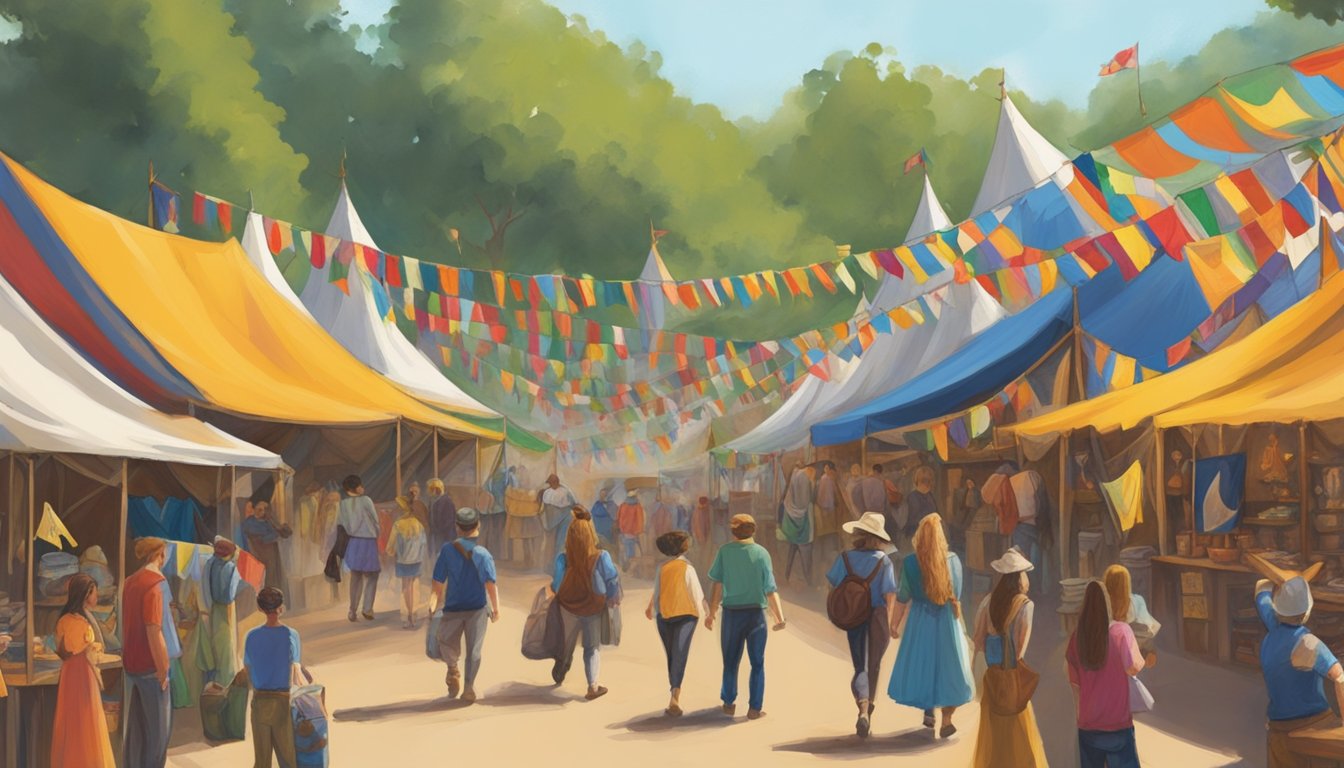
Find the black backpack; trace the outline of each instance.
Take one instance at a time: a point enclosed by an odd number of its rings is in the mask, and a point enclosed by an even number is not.
[[[870,588],[872,582],[878,575],[884,564],[885,556],[879,560],[867,578],[860,578],[854,573],[846,553],[842,553],[841,558],[845,565],[846,577],[832,589],[827,600],[827,615],[831,622],[840,629],[847,630],[856,629],[869,621],[873,613]]]

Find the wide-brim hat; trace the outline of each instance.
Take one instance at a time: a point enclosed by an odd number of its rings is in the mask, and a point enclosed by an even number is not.
[[[891,540],[885,529],[885,517],[882,513],[870,512],[865,512],[858,521],[847,522],[842,525],[842,529],[845,533],[852,534],[860,532],[868,534],[887,542]]]
[[[1034,565],[1015,546],[1005,552],[1002,556],[990,564],[991,569],[1000,574],[1009,574],[1034,571]]]
[[[638,491],[635,489],[631,489],[627,491],[626,498],[638,498]]]

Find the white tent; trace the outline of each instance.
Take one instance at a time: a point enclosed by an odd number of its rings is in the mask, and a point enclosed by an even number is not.
[[[347,277],[348,294],[329,282],[329,264],[311,271],[300,295],[296,298],[276,266],[266,246],[260,215],[249,213],[242,243],[249,256],[281,295],[298,304],[354,356],[422,400],[455,411],[493,417],[493,412],[460,390],[389,321],[379,313],[373,294],[374,287],[360,259],[353,260]],[[330,236],[377,248],[350,201],[346,186],[342,181],[338,199],[326,232]]]
[[[0,278],[0,358],[6,361],[0,369],[0,450],[108,456],[206,466],[234,466],[255,469],[274,469],[284,466],[280,456],[238,439],[193,417],[167,415],[147,406],[96,370],[33,311],[8,282]]]
[[[975,217],[1037,186],[1069,162],[1068,158],[1047,140],[1028,123],[1005,92],[1001,100],[1001,109],[993,149],[981,186],[971,210],[971,217]]]
[[[665,311],[664,296],[661,284],[675,281],[657,249],[656,241],[652,244],[644,267],[639,277],[639,290],[641,324],[646,328],[658,330],[663,328],[665,320]]]

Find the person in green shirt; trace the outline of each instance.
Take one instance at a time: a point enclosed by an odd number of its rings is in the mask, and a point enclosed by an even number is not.
[[[775,621],[774,630],[785,628],[782,603],[778,594],[770,554],[753,540],[757,525],[750,515],[738,514],[731,519],[730,528],[735,540],[721,547],[709,572],[712,590],[705,626],[712,631],[719,606],[724,608],[721,644],[724,666],[721,694],[724,714],[735,715],[740,663],[745,648],[750,663],[748,719],[757,720],[765,714],[762,709],[765,683],[764,658],[767,635],[764,612],[768,605]]]

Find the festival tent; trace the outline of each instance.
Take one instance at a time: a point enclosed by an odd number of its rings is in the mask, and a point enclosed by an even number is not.
[[[662,284],[672,283],[674,279],[658,251],[656,239],[651,246],[645,265],[639,277],[640,307],[641,327],[660,331],[665,325],[665,309]]]
[[[0,452],[84,454],[205,466],[234,466],[261,469],[278,469],[283,465],[279,456],[238,439],[192,417],[166,415],[145,405],[97,371],[33,311],[8,282],[0,278],[0,355],[6,362],[0,372]]]
[[[288,283],[280,269],[270,254],[265,227],[262,216],[254,211],[248,211],[246,221],[240,241],[241,246],[248,259],[260,272],[276,293],[305,315],[311,317],[310,313]]]
[[[328,267],[312,269],[299,297],[295,297],[277,268],[261,232],[262,218],[255,213],[249,213],[242,243],[253,263],[258,264],[281,295],[305,308],[350,354],[419,398],[455,413],[479,417],[498,417],[495,413],[467,395],[440,372],[398,329],[388,318],[392,307],[385,288],[366,274],[361,259],[353,259],[344,289],[331,282]],[[377,248],[350,200],[346,185],[342,180],[337,201],[326,231],[328,236],[372,248]]]
[[[991,157],[971,211],[972,218],[992,209],[1039,184],[1052,176],[1070,160],[1028,123],[1005,91],[1001,99],[1001,108]]]
[[[799,447],[808,440],[807,428],[835,415],[857,408],[924,371],[1008,314],[978,281],[951,285],[954,270],[945,269],[924,284],[888,275],[878,289],[869,308],[886,311],[928,292],[934,302],[947,301],[936,322],[901,331],[878,339],[862,357],[851,375],[831,383],[807,384],[754,431],[724,446],[724,451],[763,454]],[[1005,94],[991,156],[974,209],[977,215],[1014,197],[1053,182],[1055,174],[1068,164],[1067,158],[1030,126]],[[908,245],[952,226],[926,175],[919,204],[905,241]]]
[[[1237,401],[1250,408],[1250,401],[1241,399],[1249,392],[1268,398],[1280,394],[1283,382],[1299,378],[1303,393],[1314,390],[1318,379],[1337,359],[1334,350],[1344,334],[1344,279],[1326,280],[1319,290],[1237,342],[1166,375],[1017,424],[1011,430],[1025,438],[1042,438],[1088,428],[1104,433],[1133,428],[1155,416],[1163,426],[1196,423],[1194,419],[1208,417],[1208,423],[1240,418],[1226,408]],[[1273,400],[1265,409],[1271,411],[1292,399],[1286,395],[1276,405]],[[1256,377],[1265,373],[1273,374],[1255,384]],[[1247,419],[1264,420],[1249,412]],[[1227,393],[1228,399],[1217,399]]]

